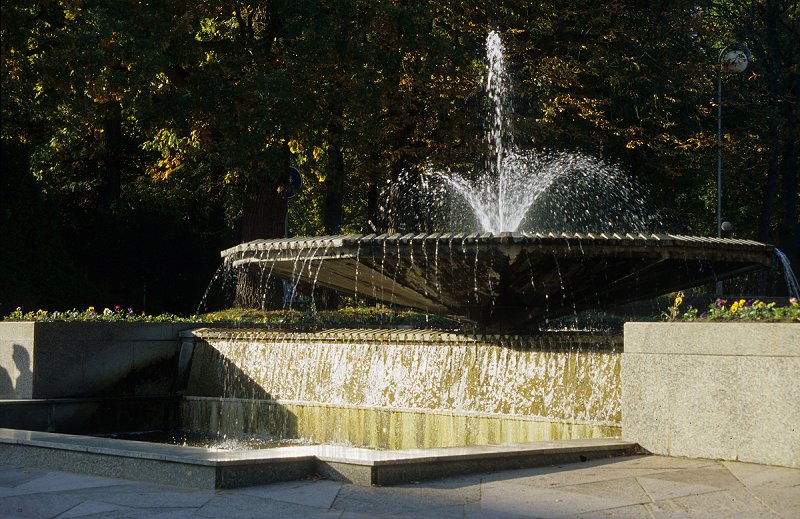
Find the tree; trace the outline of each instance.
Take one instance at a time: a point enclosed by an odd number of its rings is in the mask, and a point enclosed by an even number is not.
[[[757,180],[755,193],[761,193],[757,217],[746,228],[748,234],[762,241],[771,241],[779,245],[796,266],[800,261],[800,223],[798,219],[798,156],[800,152],[800,109],[797,104],[800,97],[800,8],[795,0],[766,0],[747,2],[735,1],[709,1],[707,7],[707,17],[711,28],[716,30],[715,38],[709,38],[720,49],[730,40],[747,42],[753,48],[754,58],[746,86],[741,84],[746,93],[742,102],[756,115],[750,121],[748,130],[752,142],[740,150],[748,154],[742,158],[749,166],[747,176]],[[734,153],[738,150],[725,149]]]
[[[405,186],[423,181],[426,166],[473,170],[481,157],[485,106],[480,91],[487,31],[501,30],[516,83],[517,141],[521,146],[583,151],[617,163],[651,190],[650,200],[670,221],[666,229],[714,235],[716,131],[715,82],[718,50],[731,40],[746,40],[756,56],[746,75],[725,77],[725,207],[740,236],[776,242],[797,261],[798,26],[796,2],[785,0],[692,2],[679,0],[643,5],[628,0],[531,3],[507,0],[489,6],[472,0],[421,2],[318,0],[210,0],[156,4],[111,1],[5,3],[2,7],[2,138],[5,147],[30,165],[31,188],[63,221],[64,247],[79,269],[111,297],[139,298],[146,282],[152,295],[166,301],[170,291],[159,255],[167,243],[207,250],[197,271],[213,269],[217,249],[242,240],[282,236],[287,206],[285,183],[290,164],[305,177],[304,189],[291,204],[290,232],[307,234],[394,230],[413,232],[433,229],[424,207]],[[190,277],[178,258],[169,258],[172,277]],[[385,185],[393,186],[388,203],[378,195]]]

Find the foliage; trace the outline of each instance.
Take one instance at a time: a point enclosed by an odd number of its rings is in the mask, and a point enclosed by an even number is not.
[[[300,170],[304,189],[289,202],[291,235],[368,231],[370,221],[382,232],[396,225],[379,207],[402,213],[420,228],[419,207],[400,209],[376,197],[380,187],[407,175],[417,179],[425,164],[468,171],[480,164],[486,105],[480,91],[484,39],[490,29],[501,30],[516,83],[517,145],[583,151],[618,164],[649,189],[651,206],[671,220],[670,231],[715,235],[716,81],[718,51],[731,41],[747,41],[755,58],[744,74],[724,76],[724,216],[736,224],[736,236],[775,243],[798,264],[797,172],[800,113],[797,107],[800,28],[796,1],[674,0],[654,5],[629,0],[532,3],[508,0],[490,4],[468,0],[422,1],[212,0],[147,3],[110,0],[103,2],[4,2],[0,18],[2,83],[2,142],[20,152],[20,173],[35,187],[12,205],[3,194],[0,227],[8,237],[32,233],[22,230],[48,224],[27,222],[26,207],[47,205],[49,220],[60,222],[40,235],[47,243],[36,250],[13,247],[16,258],[0,258],[0,265],[22,281],[0,293],[0,304],[53,305],[52,293],[83,294],[79,301],[57,302],[65,306],[83,304],[101,291],[104,300],[140,305],[146,292],[153,308],[182,311],[194,304],[192,286],[206,283],[220,250],[243,239],[283,236],[286,206],[285,179],[289,164]],[[63,272],[49,274],[83,279],[81,291],[31,281],[44,269],[21,258],[47,255],[65,256]]]
[[[205,314],[196,317],[199,321],[216,322],[228,322],[244,324],[275,325],[314,329],[329,328],[399,327],[452,329],[462,327],[462,323],[445,317],[413,311],[392,309],[381,305],[375,306],[344,306],[336,310],[277,310],[265,311],[237,308]]]
[[[657,315],[637,313],[619,312],[610,309],[603,311],[586,311],[573,315],[550,319],[546,323],[539,325],[539,330],[545,332],[592,332],[612,334],[622,334],[625,322],[650,322],[659,320]]]
[[[124,309],[118,306],[113,309],[107,308],[98,311],[91,305],[85,310],[48,311],[43,309],[25,312],[19,307],[1,320],[7,321],[62,322],[180,322],[194,321],[192,318],[181,317],[171,314],[150,315],[143,312],[137,313],[131,308]]]
[[[800,322],[800,305],[795,297],[789,298],[789,304],[785,306],[779,306],[774,302],[767,303],[757,299],[738,299],[730,302],[724,299],[718,299],[709,305],[708,309],[702,312],[690,306],[681,314],[680,307],[684,296],[680,292],[676,297],[674,302],[663,315],[667,321],[739,321],[784,322]]]
[[[380,305],[373,307],[344,307],[337,310],[328,310],[316,312],[311,310],[277,310],[265,311],[243,308],[236,308],[199,315],[181,316],[170,314],[151,315],[128,308],[115,307],[99,310],[92,306],[85,310],[49,311],[42,309],[25,312],[19,307],[1,320],[8,321],[65,322],[190,322],[206,324],[213,323],[238,326],[259,325],[312,329],[329,328],[400,327],[452,329],[461,327],[461,323],[448,318],[411,311],[392,309]]]

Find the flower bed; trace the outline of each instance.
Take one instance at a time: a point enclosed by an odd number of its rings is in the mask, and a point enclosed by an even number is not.
[[[800,322],[800,306],[796,297],[790,297],[788,306],[780,306],[773,302],[767,303],[758,299],[736,299],[732,300],[718,299],[704,311],[688,306],[685,310],[681,309],[684,296],[682,292],[678,292],[672,305],[663,314],[667,321],[729,321]]]
[[[85,310],[49,311],[42,309],[26,312],[19,308],[1,320],[7,321],[54,322],[125,322],[200,323],[205,324],[214,323],[236,325],[259,325],[309,329],[331,328],[392,327],[436,328],[445,329],[463,328],[464,323],[440,316],[418,312],[397,310],[378,305],[373,307],[346,307],[335,310],[314,311],[310,310],[264,310],[235,308],[209,313],[184,317],[171,314],[150,315],[143,313],[135,313],[132,308],[123,309],[117,305],[114,309],[106,308],[100,311],[91,306]]]
[[[82,311],[75,309],[63,311],[50,311],[42,309],[25,312],[19,307],[1,320],[10,321],[53,322],[57,321],[74,322],[92,322],[96,321],[103,322],[193,322],[201,319],[181,317],[168,313],[156,315],[149,315],[143,312],[137,313],[131,308],[123,309],[119,306],[115,306],[113,310],[105,307],[102,311],[97,311],[93,305]]]

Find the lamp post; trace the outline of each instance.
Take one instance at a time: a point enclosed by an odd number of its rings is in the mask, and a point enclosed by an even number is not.
[[[746,68],[751,58],[751,54],[747,46],[741,43],[731,43],[723,48],[720,52],[718,57],[717,78],[717,104],[718,108],[717,117],[717,170],[716,193],[717,200],[716,207],[716,215],[717,219],[716,223],[717,237],[722,237],[722,115],[722,73],[724,68],[726,72],[735,73],[742,73]]]
[[[725,46],[718,55],[717,72],[717,165],[716,192],[716,233],[718,238],[722,237],[723,230],[722,211],[722,73],[724,68],[726,72],[735,73],[741,73],[746,69],[751,58],[751,54],[747,46],[742,43],[732,43]],[[717,281],[716,290],[718,296],[722,295],[722,281]]]

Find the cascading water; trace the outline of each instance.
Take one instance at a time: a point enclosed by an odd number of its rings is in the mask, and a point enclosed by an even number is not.
[[[787,287],[788,295],[791,297],[800,298],[800,284],[792,268],[788,257],[779,249],[775,248],[774,251],[778,260]]]
[[[581,335],[573,337],[562,335],[516,337],[486,336],[480,337],[431,331],[341,330],[295,334],[278,331],[216,329],[193,332],[202,340],[196,348],[182,416],[188,428],[222,436],[236,431],[254,435],[387,448],[415,448],[618,435],[620,418],[620,344],[614,337]]]

